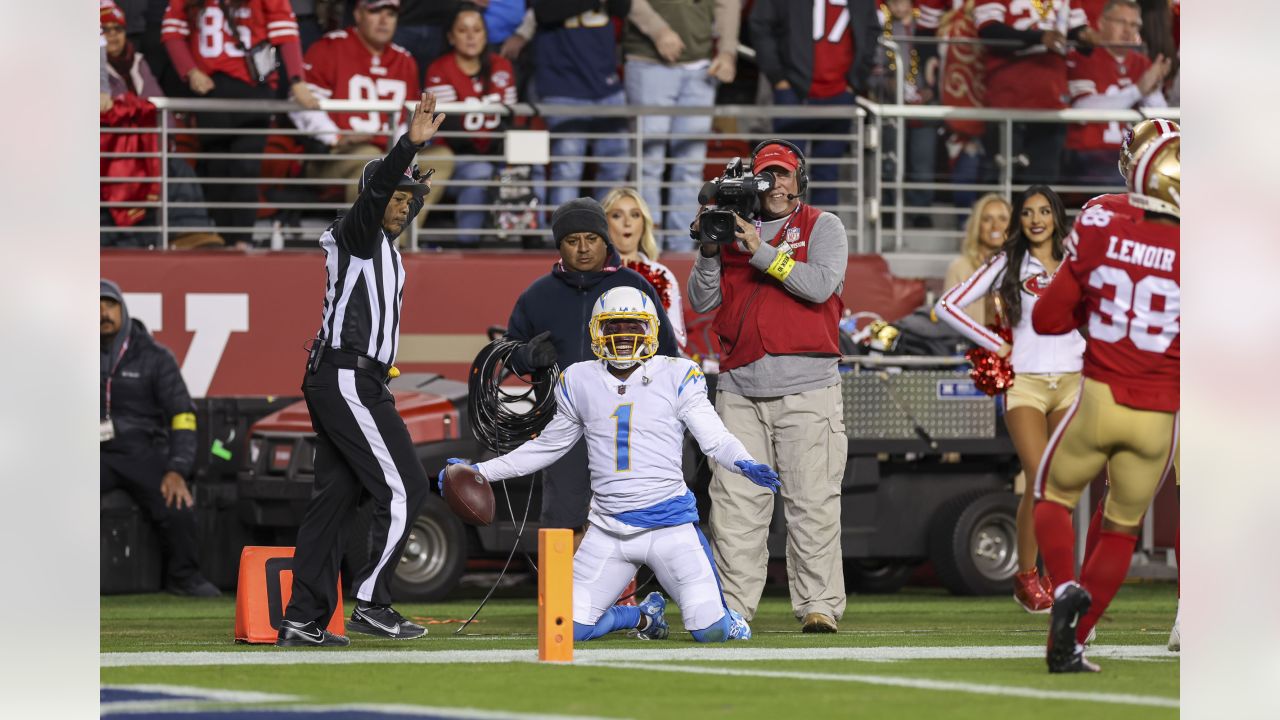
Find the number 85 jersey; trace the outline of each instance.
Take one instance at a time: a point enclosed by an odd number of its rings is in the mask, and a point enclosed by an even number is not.
[[[1083,211],[1063,244],[1067,257],[1050,286],[1033,310],[1033,326],[1038,333],[1059,334],[1078,328],[1087,336],[1082,375],[1108,384],[1117,403],[1137,409],[1171,412],[1179,411],[1180,349],[1180,226],[1117,214],[1101,206],[1092,206]]]

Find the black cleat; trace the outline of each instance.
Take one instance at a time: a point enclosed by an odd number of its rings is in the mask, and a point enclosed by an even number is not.
[[[1084,646],[1076,643],[1076,629],[1081,618],[1089,611],[1092,601],[1090,593],[1074,581],[1069,581],[1058,588],[1054,598],[1046,657],[1049,673],[1099,672],[1101,668],[1084,658]]]
[[[347,630],[374,636],[393,639],[414,639],[427,635],[427,629],[407,620],[389,605],[379,605],[358,603],[351,615],[347,625]]]
[[[284,620],[281,624],[275,646],[280,647],[345,647],[351,645],[348,636],[335,635],[322,628],[316,622],[300,623],[294,621]]]

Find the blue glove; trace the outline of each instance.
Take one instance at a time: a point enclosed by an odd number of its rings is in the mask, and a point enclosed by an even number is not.
[[[444,481],[445,473],[450,465],[459,464],[469,465],[470,467],[478,472],[478,467],[467,459],[455,458],[448,458],[446,466],[439,472],[438,477],[437,491],[443,498],[444,492]]]
[[[744,460],[740,460],[734,464],[746,477],[754,483],[775,493],[780,489],[779,475],[769,465]]]

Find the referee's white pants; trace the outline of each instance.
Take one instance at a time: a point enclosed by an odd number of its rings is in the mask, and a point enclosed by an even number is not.
[[[775,398],[750,398],[725,391],[716,392],[716,408],[727,429],[742,442],[753,457],[774,467],[779,475],[787,535],[786,552],[788,581],[794,614],[798,618],[815,611],[840,620],[846,606],[841,545],[841,485],[848,456],[841,389],[838,385]],[[710,519],[711,539],[727,605],[749,620],[754,618],[765,582],[768,558],[767,539],[774,506],[774,493],[713,463]]]

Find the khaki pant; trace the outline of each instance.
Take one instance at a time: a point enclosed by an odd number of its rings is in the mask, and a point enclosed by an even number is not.
[[[728,430],[738,438],[757,461],[771,464],[779,473],[787,537],[786,552],[788,580],[793,610],[797,618],[814,611],[840,619],[846,604],[841,546],[841,485],[848,456],[840,385],[774,398],[749,398],[724,391],[717,392],[716,408]],[[749,620],[754,618],[766,577],[768,554],[766,545],[775,495],[744,477],[713,464],[710,521],[713,549],[727,604]]]
[[[1169,468],[1177,459],[1179,414],[1135,409],[1116,403],[1108,385],[1085,377],[1082,383],[1080,397],[1050,440],[1037,480],[1037,497],[1074,509],[1083,490],[1106,465],[1109,475],[1109,485],[1104,512],[1106,520],[1125,526],[1139,526]]]
[[[358,194],[358,182],[364,167],[370,160],[385,157],[384,151],[375,145],[366,143],[333,151],[337,154],[362,156],[356,158],[309,161],[304,167],[304,173],[308,178],[343,180],[349,181],[345,189],[346,201],[353,204]],[[429,145],[419,152],[416,160],[424,173],[429,168],[436,169],[430,180],[432,189],[424,200],[424,206],[417,219],[419,227],[423,226],[430,209],[442,195],[445,182],[451,177],[454,165],[452,153],[447,146]]]

